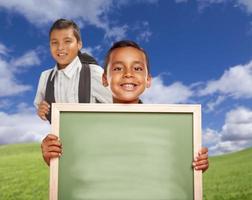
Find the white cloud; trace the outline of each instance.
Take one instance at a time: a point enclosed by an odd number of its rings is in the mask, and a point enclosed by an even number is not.
[[[188,87],[184,85],[180,82],[176,82],[168,86],[167,86],[163,83],[162,76],[157,76],[152,79],[152,84],[150,88],[144,93],[142,98],[145,103],[182,103],[187,102],[189,98],[193,95],[193,91]]]
[[[136,32],[138,32],[136,39],[138,41],[143,41],[148,42],[151,36],[152,36],[152,31],[151,33],[149,22],[147,21],[143,21],[141,22],[137,22],[135,26],[131,29],[134,30]]]
[[[242,150],[248,147],[251,147],[252,143],[248,141],[223,141],[219,143],[218,142],[215,146],[211,146],[209,149],[209,154],[214,155],[220,155],[222,154],[234,152]]]
[[[59,18],[68,18],[73,19],[79,23],[77,24],[83,25],[90,24],[102,29],[105,31],[105,37],[109,37],[118,40],[125,37],[128,26],[126,25],[114,25],[118,22],[114,19],[112,20],[108,19],[108,14],[113,8],[117,9],[133,2],[129,0],[114,1],[116,0],[89,0],[81,1],[83,0],[67,1],[69,0],[53,1],[46,0],[42,2],[39,0],[22,1],[18,0],[12,0],[10,1],[0,1],[0,7],[4,8],[12,12],[12,11],[17,12],[22,15],[30,22],[38,26],[42,26],[46,24],[51,23]],[[159,0],[139,0],[132,3],[157,3]]]
[[[31,90],[32,87],[30,85],[26,85],[19,82],[16,77],[16,74],[21,72],[28,67],[34,66],[40,64],[40,61],[38,56],[37,55],[36,51],[29,51],[22,56],[18,58],[14,58],[9,61],[0,57],[0,97],[3,97],[15,95]],[[4,45],[5,52],[8,52],[8,50]],[[9,89],[5,89],[7,85]]]
[[[25,53],[25,54],[18,58],[14,59],[13,58],[10,62],[10,65],[15,68],[19,71],[20,69],[17,68],[26,68],[36,65],[40,65],[40,60],[36,51],[32,50]]]
[[[4,55],[5,56],[9,51],[6,46],[0,43],[0,55]]]
[[[232,110],[226,114],[226,117],[225,124],[222,128],[222,140],[226,141],[243,140],[252,140],[252,110],[243,107],[239,107],[234,110]]]
[[[10,108],[11,104],[12,105],[14,104],[8,99],[0,99],[0,109],[6,109]]]
[[[219,133],[218,132],[218,131],[208,128],[207,129],[203,131],[203,145],[206,146],[213,146],[220,142],[221,137]]]
[[[52,1],[46,0],[42,2],[39,0],[22,1],[16,0],[11,1],[0,1],[0,6],[7,9],[11,11],[15,11],[21,14],[27,18],[30,22],[34,24],[41,25],[51,22],[58,18],[66,16],[66,12],[69,19],[70,17],[75,19],[82,18],[83,21],[88,22],[95,25],[99,27],[104,27],[100,18],[101,14],[108,10],[111,5],[112,1],[110,0],[88,0],[84,1],[80,0],[70,1],[65,0],[59,1]]]
[[[146,30],[142,32],[137,36],[137,41],[143,41],[148,42],[150,37],[152,36],[152,32],[150,30]]]
[[[199,95],[208,95],[216,93],[220,94],[226,96],[224,95],[230,96],[236,99],[241,98],[252,98],[252,86],[251,88],[252,82],[252,62],[251,60],[248,64],[244,65],[239,65],[232,67],[225,71],[223,75],[217,80],[213,80],[208,82],[205,88],[201,90],[198,91]]]
[[[234,7],[238,7],[237,6],[242,8],[243,9],[247,11],[247,13],[251,14],[252,12],[252,1],[250,0],[196,0],[198,1],[200,10],[204,9],[206,7],[210,6],[212,4],[230,3],[232,3]],[[176,1],[181,1],[179,0],[178,0]]]
[[[27,108],[27,106],[25,110],[24,108],[21,112],[13,114],[9,114],[4,112],[0,112],[0,145],[3,144],[18,143],[29,142],[33,142],[35,141],[40,142],[50,130],[50,127],[48,123],[44,122],[36,116],[33,108]],[[30,110],[33,110],[33,112],[30,112]]]
[[[93,55],[97,52],[100,52],[102,49],[101,45],[96,45],[98,46],[90,47],[85,47],[81,49],[81,52],[84,52],[92,56],[95,56]]]
[[[221,131],[218,131],[210,129],[206,129],[203,134],[203,144],[209,147],[210,154],[215,155],[220,154],[237,151],[252,146],[252,110],[244,107],[239,107],[232,110],[227,113],[225,119],[225,123],[222,127]]]
[[[206,112],[211,112],[212,111],[226,99],[226,97],[222,96],[218,96],[216,100],[215,101],[211,101],[207,103],[207,107]]]
[[[250,0],[237,0],[237,4],[242,8],[244,8],[247,12],[251,14],[252,12],[252,1]]]
[[[15,74],[7,67],[10,66],[8,63],[0,59],[0,97],[15,95],[29,90],[31,89],[31,86],[18,83],[18,82],[15,78]],[[9,89],[5,89],[7,85]]]
[[[252,1],[250,0],[237,0],[237,3],[244,8],[245,8],[245,9],[248,13],[252,13]]]
[[[105,35],[105,38],[114,38],[116,42],[117,41],[120,40],[126,37],[126,33],[128,29],[128,26],[127,25],[123,25],[123,26],[110,28],[108,29]]]

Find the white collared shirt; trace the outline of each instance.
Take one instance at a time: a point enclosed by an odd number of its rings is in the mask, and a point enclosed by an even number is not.
[[[59,103],[79,103],[78,97],[78,93],[80,73],[82,66],[81,62],[77,56],[67,67],[59,71],[56,64],[54,68],[42,72],[40,78],[36,95],[34,100],[34,104],[37,109],[41,101],[45,100],[45,94],[48,77],[53,69],[52,79],[55,75],[54,86],[54,91],[55,101]],[[102,103],[111,103],[112,99],[111,92],[106,88],[102,84],[102,77],[103,69],[99,66],[94,64],[90,64],[91,86],[90,103],[94,103],[98,101]]]

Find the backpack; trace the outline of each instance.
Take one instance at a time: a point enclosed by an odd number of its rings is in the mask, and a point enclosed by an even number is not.
[[[90,92],[91,88],[90,69],[90,65],[88,64],[97,64],[96,60],[91,56],[85,53],[78,52],[78,56],[82,64],[82,68],[80,72],[80,75],[78,93],[79,103],[90,103]],[[48,114],[46,116],[47,120],[51,123],[51,104],[54,103],[55,103],[54,88],[54,81],[55,77],[54,76],[52,80],[51,78],[53,73],[53,70],[52,70],[49,75],[47,82],[45,96],[45,100],[50,106]]]

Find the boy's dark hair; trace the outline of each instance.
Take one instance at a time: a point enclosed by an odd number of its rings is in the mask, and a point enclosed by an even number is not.
[[[139,46],[136,42],[129,40],[120,40],[122,41],[115,42],[112,46],[108,51],[105,58],[104,67],[103,65],[104,69],[104,73],[108,72],[107,71],[107,67],[109,60],[110,55],[112,52],[114,50],[118,48],[127,47],[132,47],[137,49],[144,53],[146,60],[147,67],[148,73],[149,75],[150,73],[149,59],[147,54],[145,50]]]
[[[82,41],[81,39],[81,35],[80,30],[78,26],[74,21],[66,19],[61,18],[61,19],[56,20],[54,23],[51,27],[49,33],[49,37],[51,36],[51,32],[56,29],[59,30],[64,29],[73,28],[73,32],[75,37],[76,37],[77,41]]]

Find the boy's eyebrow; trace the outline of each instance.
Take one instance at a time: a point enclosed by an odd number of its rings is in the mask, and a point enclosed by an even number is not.
[[[112,63],[112,65],[119,64],[124,64],[124,62],[120,61],[116,61]]]
[[[124,62],[122,61],[116,61],[112,63],[112,65],[117,64],[122,64],[123,66]],[[133,64],[139,64],[144,65],[144,62],[138,61],[134,61]]]
[[[55,38],[52,38],[49,40],[53,41],[57,41],[59,39]],[[69,39],[73,39],[70,37],[64,37],[63,40]]]
[[[137,64],[145,65],[144,64],[144,62],[139,61],[135,61],[132,63]]]
[[[72,38],[70,37],[65,37],[62,39],[66,40],[67,39],[71,39],[72,41]]]

